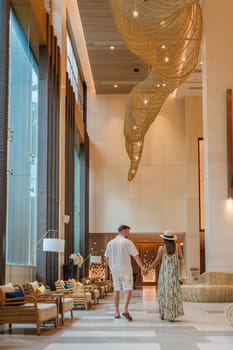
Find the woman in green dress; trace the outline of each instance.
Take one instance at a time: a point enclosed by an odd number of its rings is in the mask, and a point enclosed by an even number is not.
[[[161,263],[158,282],[159,309],[161,320],[167,320],[172,322],[179,316],[184,315],[178,272],[178,259],[182,259],[182,253],[180,248],[175,243],[177,237],[168,231],[165,231],[163,235],[159,236],[164,239],[164,245],[159,247],[158,253],[156,258],[151,264],[148,268],[149,271],[152,267],[157,267]]]

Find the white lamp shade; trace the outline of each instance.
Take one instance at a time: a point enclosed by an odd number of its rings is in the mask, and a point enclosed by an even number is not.
[[[90,263],[101,264],[101,256],[90,256]]]
[[[51,238],[44,238],[43,241],[43,251],[58,252],[64,252],[64,245],[65,241],[63,239]]]

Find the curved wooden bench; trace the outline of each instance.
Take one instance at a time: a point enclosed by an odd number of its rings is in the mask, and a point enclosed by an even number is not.
[[[230,304],[227,308],[225,313],[226,317],[233,328],[233,303],[231,304]]]
[[[212,302],[212,303],[216,302],[225,303],[233,301],[233,273],[223,272],[206,272],[201,275],[196,283],[192,285],[182,285],[181,289],[183,301],[194,302]]]

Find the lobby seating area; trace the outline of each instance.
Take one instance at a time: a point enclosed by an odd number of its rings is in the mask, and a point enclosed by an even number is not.
[[[131,349],[156,350],[231,350],[233,342],[233,329],[226,318],[224,312],[230,304],[220,303],[210,304],[200,303],[196,304],[187,302],[184,303],[184,309],[185,315],[181,317],[173,324],[160,319],[158,308],[158,300],[156,291],[154,287],[145,287],[141,289],[134,290],[131,305],[131,313],[133,317],[133,322],[128,322],[121,317],[118,321],[114,319],[114,304],[113,295],[109,294],[101,302],[96,310],[92,309],[87,312],[83,309],[78,310],[74,310],[74,319],[67,319],[64,326],[59,325],[58,328],[50,327],[41,327],[41,336],[37,337],[34,325],[15,325],[10,336],[9,328],[5,326],[4,330],[0,335],[0,349],[7,350],[80,350],[105,350],[109,349],[114,350],[127,350]]]
[[[43,284],[36,281],[32,282],[26,282],[23,286],[10,283],[0,286],[0,325],[9,324],[9,328],[12,329],[12,324],[35,324],[37,335],[41,335],[41,325],[53,321],[55,327],[64,325],[65,315],[66,314],[70,313],[70,319],[73,319],[73,310],[81,311],[83,306],[86,311],[91,309],[92,305],[97,306],[100,296],[99,291],[94,284],[89,284],[88,288],[79,282],[74,280],[65,281],[55,281],[56,291],[47,290]],[[105,298],[112,289],[112,285],[111,281],[101,281],[106,291],[101,297]]]

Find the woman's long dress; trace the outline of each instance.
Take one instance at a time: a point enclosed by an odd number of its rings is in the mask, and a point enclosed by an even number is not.
[[[159,304],[159,310],[161,319],[165,319],[170,321],[174,321],[176,317],[180,316],[184,314],[182,300],[181,295],[180,284],[178,276],[178,253],[176,248],[176,252],[172,255],[169,255],[164,252],[162,256],[162,261],[159,276],[158,282]]]

